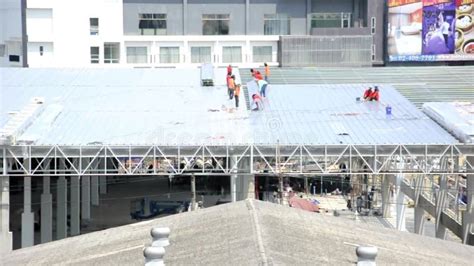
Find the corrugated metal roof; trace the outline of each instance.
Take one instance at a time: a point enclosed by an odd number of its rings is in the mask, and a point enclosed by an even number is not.
[[[451,103],[439,102],[433,102],[431,103],[425,103],[423,106],[423,111],[434,120],[462,141],[466,143],[474,143],[474,103],[468,102],[455,102]]]
[[[200,87],[199,69],[0,69],[2,87],[0,91],[1,102],[0,127],[8,120],[8,111],[20,109],[34,97],[43,97],[45,109],[28,129],[16,140],[39,145],[83,145],[100,143],[114,145],[200,145],[277,144],[398,144],[415,144],[456,143],[455,139],[415,107],[391,86],[381,86],[382,103],[368,102],[357,103],[354,98],[360,97],[364,89],[363,85],[268,85],[268,98],[264,100],[264,110],[259,112],[247,111],[243,98],[238,112],[233,109],[234,102],[228,100],[225,84],[225,69],[216,69],[216,87]],[[391,118],[386,117],[384,104],[392,105],[393,113]]]

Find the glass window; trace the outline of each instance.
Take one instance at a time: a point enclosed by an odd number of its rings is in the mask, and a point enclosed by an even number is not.
[[[99,19],[97,18],[90,18],[90,35],[98,35],[99,33]]]
[[[120,61],[120,43],[104,43],[104,63],[119,63]]]
[[[136,64],[143,63],[147,63],[147,56],[148,58],[147,51],[147,47],[127,47],[127,63]]]
[[[160,47],[160,63],[179,63],[179,47]]]
[[[228,35],[229,33],[229,27],[230,15],[228,14],[203,14],[202,17],[202,21],[203,35]]]
[[[166,35],[167,23],[167,15],[165,14],[153,14],[147,13],[149,14],[139,14],[139,30],[141,35]]]
[[[210,63],[211,61],[211,47],[191,47],[191,62],[194,63]]]
[[[265,14],[264,17],[264,35],[289,35],[290,33],[290,19],[288,15],[284,14]]]
[[[272,62],[272,46],[254,46],[253,49],[253,62]]]
[[[90,59],[92,64],[98,64],[99,62],[99,47],[90,47]]]
[[[229,47],[223,47],[223,63],[241,63],[242,61],[242,48],[239,46],[231,46]]]
[[[351,20],[352,14],[350,13],[313,13],[311,16],[311,27],[314,28],[347,28],[351,27]]]

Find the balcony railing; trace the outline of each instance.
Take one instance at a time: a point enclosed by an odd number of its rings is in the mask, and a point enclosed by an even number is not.
[[[313,13],[311,16],[311,27],[314,28],[348,28],[352,27],[351,19],[352,17],[352,13]]]

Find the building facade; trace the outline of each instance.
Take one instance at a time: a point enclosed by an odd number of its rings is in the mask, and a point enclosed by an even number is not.
[[[209,62],[219,65],[231,64],[242,66],[261,65],[264,61],[274,65],[282,64],[282,55],[286,53],[282,47],[299,50],[296,42],[288,46],[282,44],[287,36],[296,36],[307,38],[351,36],[352,38],[369,38],[369,42],[356,42],[357,49],[371,50],[368,60],[369,64],[383,64],[383,18],[385,1],[371,0],[93,0],[71,1],[45,0],[27,0],[26,9],[27,55],[28,67],[159,67],[193,65]],[[335,53],[346,53],[338,49]],[[318,64],[311,61],[306,65]],[[341,61],[337,58],[332,60]]]
[[[17,0],[1,0],[0,3],[0,67],[21,67],[23,58],[22,45],[22,16],[21,1]]]

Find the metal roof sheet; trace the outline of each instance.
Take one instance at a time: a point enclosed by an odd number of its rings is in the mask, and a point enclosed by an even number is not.
[[[466,143],[474,143],[474,103],[470,102],[454,102],[450,103],[442,102],[432,102],[423,104],[423,111],[434,120],[462,141]]]
[[[38,145],[83,145],[99,143],[113,145],[195,145],[304,144],[436,144],[456,143],[455,139],[390,86],[381,86],[381,102],[356,102],[356,98],[362,95],[364,86],[355,84],[329,85],[269,85],[263,111],[248,111],[242,98],[240,109],[234,110],[234,102],[228,99],[225,84],[225,69],[216,69],[216,87],[200,87],[199,69],[0,69],[1,83],[0,97],[1,101],[0,128],[9,120],[9,111],[19,110],[34,97],[43,97],[45,109],[17,140]],[[384,111],[387,104],[392,106],[393,115],[389,118]]]

